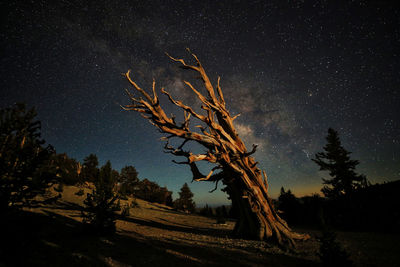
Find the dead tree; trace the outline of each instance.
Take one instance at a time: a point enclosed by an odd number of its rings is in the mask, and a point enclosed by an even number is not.
[[[239,208],[239,218],[234,229],[234,234],[246,238],[271,241],[283,246],[294,247],[294,240],[306,239],[307,236],[293,232],[284,220],[280,218],[274,208],[268,193],[267,177],[265,171],[261,171],[257,166],[257,163],[251,155],[257,150],[254,144],[251,152],[247,150],[243,142],[238,135],[233,123],[238,116],[231,116],[226,106],[220,83],[219,76],[215,89],[196,55],[191,54],[196,61],[196,65],[189,65],[182,59],[173,58],[167,54],[174,61],[180,63],[182,68],[192,70],[200,75],[207,95],[205,95],[198,90],[188,81],[183,81],[186,85],[202,103],[203,113],[198,113],[191,107],[173,98],[171,94],[161,88],[161,93],[165,94],[172,103],[184,111],[184,122],[177,123],[174,116],[169,117],[160,105],[154,79],[152,85],[152,96],[140,87],[131,79],[129,70],[125,75],[129,82],[140,96],[136,97],[127,89],[127,93],[131,100],[131,104],[122,107],[126,110],[132,110],[138,112],[163,133],[169,134],[162,139],[166,140],[165,151],[174,155],[186,157],[186,161],[174,163],[189,165],[192,172],[194,181],[212,181],[216,183],[220,181],[226,186],[226,190],[235,206]],[[203,154],[197,154],[184,150],[184,146],[189,141],[193,141],[202,145],[207,151]],[[203,174],[195,164],[200,161],[206,161],[216,165],[208,174]],[[184,140],[179,147],[172,147],[168,141],[175,136]],[[190,129],[189,124],[192,116],[202,123],[194,126],[199,130],[195,131]]]

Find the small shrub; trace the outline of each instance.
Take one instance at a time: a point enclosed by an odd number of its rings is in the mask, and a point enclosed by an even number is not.
[[[324,229],[322,233],[321,241],[320,250],[319,256],[324,267],[334,267],[336,266],[347,267],[354,266],[352,262],[349,258],[349,254],[343,249],[336,239],[336,235],[333,231],[328,229]]]
[[[130,215],[130,206],[131,205],[127,204],[122,207],[121,216],[126,217]]]
[[[45,200],[44,199],[42,203],[46,205],[50,205],[55,203],[60,199],[62,198],[62,194],[60,193],[58,193],[58,195],[47,198]]]
[[[115,203],[118,198],[114,190],[115,182],[112,177],[112,171],[111,164],[109,161],[101,168],[98,179],[95,180],[95,188],[92,192],[87,194],[87,197],[84,202],[85,206],[85,210],[83,213],[83,221],[90,229],[102,234],[114,233],[116,229],[115,223],[116,219],[116,211],[120,210],[120,203]]]
[[[139,205],[136,199],[134,198],[131,202],[130,207],[133,208],[139,207]]]
[[[64,188],[64,187],[63,183],[59,183],[55,188],[54,186],[54,190],[57,192],[62,193]]]
[[[128,200],[128,197],[127,196],[123,194],[119,194],[119,198],[123,200]]]
[[[217,223],[218,224],[226,224],[226,218],[228,217],[228,213],[225,206],[223,205],[224,206],[217,207],[215,211],[216,211]]]
[[[212,208],[207,205],[209,204],[206,204],[205,207],[201,208],[200,211],[200,215],[208,217],[213,217],[213,213]]]
[[[117,211],[121,211],[121,204],[120,199],[118,199],[116,204],[115,205],[114,210]]]
[[[222,217],[218,217],[216,223],[219,224],[226,224],[226,219]]]
[[[74,194],[78,196],[83,196],[84,195],[84,191],[85,190],[81,189]]]

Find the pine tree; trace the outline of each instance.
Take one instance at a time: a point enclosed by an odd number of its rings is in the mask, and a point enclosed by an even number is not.
[[[174,202],[174,207],[180,210],[184,210],[182,211],[193,213],[195,210],[195,204],[192,198],[193,198],[193,194],[187,184],[188,183],[185,183],[180,190],[179,194],[179,198]]]
[[[115,232],[115,224],[116,216],[115,211],[119,210],[116,201],[118,198],[115,192],[115,182],[113,175],[113,171],[111,167],[111,164],[108,160],[107,163],[101,168],[98,179],[94,180],[95,187],[92,191],[92,193],[88,193],[86,198],[84,202],[85,206],[85,212],[83,212],[83,221],[93,227],[96,232],[103,233],[110,233]]]
[[[224,205],[221,206],[216,208],[216,214],[217,220],[217,224],[225,224],[226,222],[227,214],[228,216],[226,209]]]
[[[126,166],[121,169],[121,173],[119,179],[120,183],[121,183],[120,187],[120,191],[121,195],[131,195],[135,192],[135,188],[138,187],[139,181],[138,177],[138,173],[134,166]]]
[[[0,109],[0,210],[23,205],[29,205],[30,202],[36,195],[45,193],[46,189],[56,181],[56,171],[51,162],[51,157],[55,153],[53,147],[49,145],[45,146],[45,142],[41,137],[41,122],[35,119],[37,114],[34,108],[27,110],[24,104],[17,104],[10,108]]]
[[[83,178],[80,175],[80,163],[75,160],[75,159],[68,157],[66,153],[62,153],[64,154],[58,154],[53,156],[53,159],[54,163],[53,163],[58,171],[58,175],[62,183],[66,185],[74,185],[84,182],[80,180]]]
[[[212,216],[210,214],[210,209],[207,203],[200,211],[200,215],[208,217]]]
[[[315,159],[312,159],[315,163],[319,165],[321,171],[329,171],[329,175],[333,178],[329,179],[323,179],[323,184],[325,184],[321,191],[323,192],[325,196],[332,199],[351,194],[356,189],[366,183],[366,178],[364,175],[360,175],[355,172],[355,168],[359,163],[359,161],[350,159],[350,152],[343,148],[337,131],[329,128],[327,138],[326,136],[327,143],[324,147],[325,152],[320,152],[315,155]]]
[[[299,217],[301,217],[301,214],[299,214],[301,205],[299,201],[296,197],[291,191],[289,188],[286,192],[284,188],[285,187],[281,187],[280,195],[278,198],[278,209],[282,212],[281,217],[283,217],[287,222],[291,224],[299,222],[298,221]]]
[[[96,155],[95,154],[91,154],[84,159],[84,160],[82,172],[83,178],[85,181],[94,182],[96,181],[99,174],[98,163],[98,159]]]

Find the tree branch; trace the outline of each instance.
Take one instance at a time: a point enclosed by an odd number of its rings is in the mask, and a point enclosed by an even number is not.
[[[243,154],[244,157],[247,157],[255,153],[258,146],[259,145],[254,144],[252,145],[253,147],[251,151]]]
[[[132,110],[137,112],[148,120],[162,132],[170,134],[167,139],[176,136],[186,140],[176,149],[170,149],[169,144],[165,146],[166,152],[179,156],[184,156],[188,159],[187,163],[181,162],[178,164],[189,164],[194,174],[195,180],[209,180],[213,175],[213,170],[206,176],[201,174],[194,162],[204,160],[213,163],[225,163],[235,171],[240,170],[239,165],[231,164],[232,161],[237,160],[233,155],[250,155],[256,151],[254,146],[253,151],[247,152],[243,143],[237,135],[232,122],[234,118],[231,117],[225,107],[225,102],[220,83],[220,76],[218,79],[216,88],[218,95],[218,99],[215,94],[214,89],[197,56],[192,53],[188,50],[196,61],[196,66],[187,64],[183,59],[174,58],[167,54],[170,59],[181,64],[185,68],[193,70],[200,74],[209,97],[205,96],[199,91],[188,81],[183,81],[194,93],[203,104],[202,108],[206,111],[207,115],[198,114],[193,108],[175,99],[162,87],[161,92],[175,105],[184,110],[184,122],[178,126],[173,116],[168,117],[160,106],[155,86],[155,81],[153,78],[152,88],[153,96],[151,96],[131,79],[129,70],[125,75],[129,82],[133,87],[143,98],[137,98],[127,89],[127,93],[133,104],[122,107],[126,110]],[[196,155],[182,150],[187,140],[193,140],[203,145],[208,149],[208,153]],[[201,133],[193,132],[189,129],[189,125],[191,116],[196,118],[208,126],[209,132],[204,126],[199,126]]]

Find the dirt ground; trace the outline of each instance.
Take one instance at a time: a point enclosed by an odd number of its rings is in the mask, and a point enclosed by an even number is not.
[[[27,210],[17,218],[14,218],[13,226],[6,230],[3,240],[7,244],[0,252],[0,266],[195,266],[199,265],[216,266],[320,266],[318,255],[320,232],[310,229],[296,229],[297,231],[309,233],[311,237],[308,241],[298,243],[297,252],[288,252],[260,241],[253,241],[231,238],[230,233],[234,225],[234,221],[229,221],[225,224],[216,224],[215,219],[181,213],[162,205],[150,203],[137,199],[138,207],[131,209],[130,216],[120,217],[117,221],[117,234],[101,237],[85,233],[81,223],[81,207],[84,197],[79,197],[74,194],[79,189],[75,187],[64,187],[63,197],[56,204],[35,207]],[[338,232],[338,239],[350,255],[356,266],[400,266],[399,234]]]

